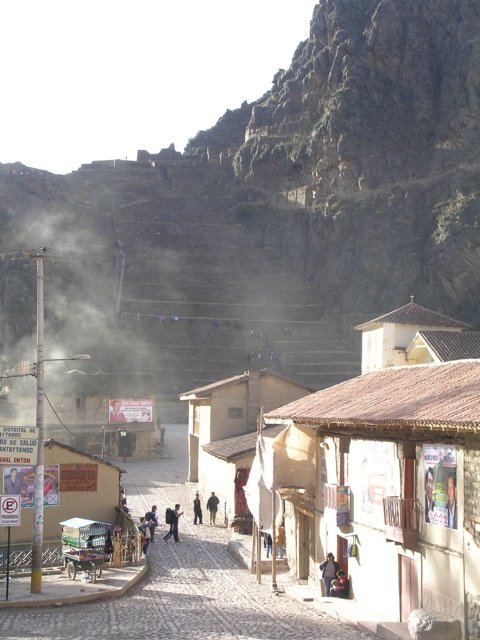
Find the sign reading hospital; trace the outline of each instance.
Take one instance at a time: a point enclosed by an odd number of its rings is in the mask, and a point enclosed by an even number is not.
[[[38,432],[36,427],[15,426],[0,426],[0,464],[14,465],[21,464],[36,464],[37,457],[38,437]]]
[[[109,423],[125,423],[130,422],[149,423],[153,422],[153,399],[136,400],[110,399],[109,402]]]

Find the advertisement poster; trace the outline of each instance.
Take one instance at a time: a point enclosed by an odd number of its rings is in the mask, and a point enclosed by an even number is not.
[[[435,445],[424,445],[423,450],[425,491],[424,498],[424,510],[425,522],[433,525],[457,529],[457,460],[455,448]]]
[[[74,492],[97,491],[98,464],[82,464],[73,463],[69,464],[60,464],[60,490],[63,492]]]
[[[337,510],[336,517],[337,525],[344,525],[350,523],[349,508],[349,488],[346,486],[337,486]]]
[[[109,423],[125,423],[130,422],[149,423],[153,422],[153,399],[139,400],[109,399]]]
[[[349,478],[349,484],[354,489],[355,509],[355,517],[366,523],[382,525],[384,521],[383,500],[386,496],[399,496],[400,478],[399,465],[396,456],[396,451],[394,443],[361,441],[352,441],[350,448],[350,456],[352,460],[351,476]]]
[[[15,467],[3,467],[3,491],[5,495],[21,495],[21,507],[34,507],[35,470],[35,466],[27,466],[19,465]],[[44,506],[57,506],[59,503],[58,480],[59,474],[58,465],[46,465],[44,468]]]

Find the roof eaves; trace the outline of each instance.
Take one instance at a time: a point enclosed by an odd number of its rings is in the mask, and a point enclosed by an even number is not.
[[[242,457],[247,454],[255,452],[256,446],[257,445],[246,447],[242,450],[238,450],[233,453],[229,454],[223,454],[219,452],[208,449],[208,445],[201,446],[205,452],[219,459],[223,460],[227,462],[232,462]]]
[[[66,444],[57,441],[51,438],[49,438],[44,441],[44,446],[50,448],[53,446],[56,446],[65,449],[69,451],[83,456],[90,459],[95,462],[103,464],[111,467],[120,472],[121,474],[126,473],[126,470],[106,460],[93,455]]]
[[[293,424],[315,429],[323,429],[334,432],[336,428],[340,427],[347,428],[383,429],[392,431],[402,429],[409,429],[413,431],[422,430],[457,433],[472,433],[476,434],[480,432],[480,421],[472,421],[458,422],[451,420],[424,420],[406,419],[384,420],[376,420],[356,418],[312,418],[301,416],[289,418]],[[276,421],[281,422],[282,418],[277,418]],[[283,420],[287,420],[286,416]],[[269,421],[273,421],[272,417]]]

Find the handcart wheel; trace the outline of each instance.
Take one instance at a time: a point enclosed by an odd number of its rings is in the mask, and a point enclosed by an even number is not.
[[[76,568],[75,564],[71,561],[67,561],[67,573],[68,577],[72,580],[75,580],[76,576]]]

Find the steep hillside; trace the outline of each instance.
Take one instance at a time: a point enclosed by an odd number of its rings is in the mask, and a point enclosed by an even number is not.
[[[471,0],[322,0],[314,10],[309,39],[298,46],[289,69],[277,72],[271,89],[254,103],[226,113],[211,130],[200,132],[190,140],[184,155],[171,148],[154,154],[140,150],[137,161],[94,162],[65,177],[17,165],[0,166],[0,299],[0,351],[6,364],[34,358],[35,324],[35,274],[17,249],[46,245],[53,257],[46,269],[47,348],[67,352],[91,352],[93,370],[155,373],[165,413],[172,411],[178,393],[248,369],[270,367],[321,389],[360,372],[359,344],[351,327],[358,322],[404,304],[412,292],[419,303],[478,326],[480,265],[479,198],[479,7]]]

